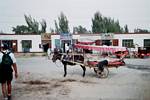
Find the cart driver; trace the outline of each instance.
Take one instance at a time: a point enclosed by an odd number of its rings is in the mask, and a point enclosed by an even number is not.
[[[112,58],[108,57],[108,53],[104,53],[102,54],[103,58],[103,60],[102,60],[99,62],[98,62],[97,66],[99,69],[100,70],[103,72],[104,68],[104,66],[115,64],[117,62],[123,61],[123,59],[124,59],[127,54],[128,56],[128,52],[126,51],[122,54],[121,55],[119,59],[110,59]]]

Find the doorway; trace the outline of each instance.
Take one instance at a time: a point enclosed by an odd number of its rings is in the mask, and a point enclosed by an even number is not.
[[[9,48],[12,52],[17,52],[17,40],[2,40],[1,42],[1,46],[3,44],[7,44]]]
[[[67,50],[66,45],[70,47],[71,47],[71,40],[62,40],[61,43],[61,48],[63,48],[63,52],[66,52],[66,48]]]
[[[111,46],[112,44],[111,40],[102,40],[102,45],[104,45]]]

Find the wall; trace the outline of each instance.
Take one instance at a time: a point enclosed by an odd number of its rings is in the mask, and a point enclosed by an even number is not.
[[[32,40],[32,49],[31,47],[30,52],[42,52],[43,51],[40,47],[39,49],[39,44],[41,44],[41,35],[0,35],[0,40],[17,40],[18,49],[17,47],[18,51],[19,52],[23,52],[22,49],[22,45],[21,41],[24,40]]]
[[[100,34],[80,34],[79,41],[84,42],[92,42],[96,40],[101,39]]]
[[[125,39],[133,39],[133,43],[136,44],[140,45],[139,46],[139,47],[143,47],[144,45],[144,39],[150,39],[150,34],[115,34],[114,37],[115,39],[119,39],[119,46],[122,46],[122,40]]]
[[[53,51],[55,47],[55,39],[60,39],[60,35],[51,35],[51,47]],[[80,39],[80,35],[73,35],[73,39]],[[61,44],[61,41],[60,42]]]
[[[122,46],[122,40],[125,39],[133,39],[134,44],[138,44],[140,46],[138,47],[143,47],[144,45],[144,39],[150,39],[150,33],[142,33],[144,34],[140,33],[136,34],[137,33],[129,33],[125,34],[114,34],[113,39],[118,39],[119,41],[119,46]],[[99,35],[101,34],[79,34],[77,35],[73,35],[73,39],[78,39],[80,41],[92,41],[100,39],[101,39],[103,38]],[[58,35],[53,35],[51,36],[52,42],[52,49],[56,48],[55,47],[55,39],[60,39],[60,36]]]

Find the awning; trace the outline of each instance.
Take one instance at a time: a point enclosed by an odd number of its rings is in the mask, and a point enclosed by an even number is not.
[[[77,44],[87,45],[91,45],[95,43],[96,42],[77,42]]]
[[[126,51],[127,50],[126,47],[110,46],[97,46],[87,45],[75,44],[75,47],[78,48],[90,50],[93,50],[103,52],[113,52],[122,51]]]

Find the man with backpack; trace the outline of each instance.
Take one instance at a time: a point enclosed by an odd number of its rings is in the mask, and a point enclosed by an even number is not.
[[[8,45],[7,44],[3,44],[2,49],[3,49],[0,53],[0,81],[2,89],[3,99],[6,100],[11,100],[11,82],[13,78],[13,70],[15,73],[15,78],[19,77],[18,76],[16,61],[16,59],[13,53],[9,51]]]

